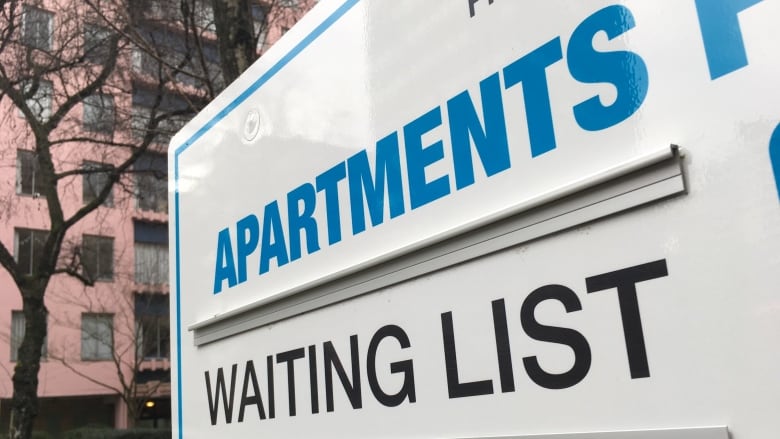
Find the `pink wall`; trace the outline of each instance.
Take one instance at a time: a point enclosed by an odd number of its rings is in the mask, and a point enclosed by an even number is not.
[[[115,186],[112,207],[100,207],[70,230],[65,242],[79,244],[83,233],[114,237],[114,276],[112,282],[98,281],[94,287],[86,287],[77,280],[63,275],[54,276],[48,288],[45,301],[49,312],[47,350],[49,355],[42,361],[39,377],[39,397],[54,397],[84,395],[116,395],[121,389],[118,366],[126,377],[132,376],[132,364],[134,360],[134,293],[147,291],[168,293],[167,285],[150,287],[134,283],[133,219],[167,223],[167,214],[139,211],[132,193]],[[31,134],[24,119],[7,98],[0,101],[0,241],[14,255],[14,228],[49,229],[46,201],[29,195],[16,195],[17,163],[17,149],[32,150],[34,146]],[[18,290],[5,270],[0,268],[0,399],[11,398],[13,391],[11,379],[15,363],[10,361],[10,332],[12,310],[21,310],[22,304]],[[81,315],[84,311],[114,314],[114,349],[119,355],[117,361],[81,361]],[[126,157],[127,151],[116,152],[100,146],[72,143],[56,147],[54,153],[57,166],[69,169],[81,167],[83,161],[118,163]],[[282,36],[284,28],[292,27],[302,14],[300,9],[277,8],[269,16],[273,24],[269,29],[263,51]],[[82,176],[76,176],[60,181],[59,190],[66,216],[72,215],[82,204]],[[129,89],[130,59],[121,59],[120,64],[125,66],[109,81],[118,88]],[[79,104],[68,116],[62,130],[81,131],[82,108]],[[129,112],[131,97],[129,93],[114,93],[115,108]],[[126,426],[126,407],[117,406],[117,427]],[[80,78],[66,78],[66,84],[54,82],[56,109],[58,92]],[[145,368],[171,368],[166,360],[144,363]],[[44,2],[44,6],[54,11],[73,2],[66,0],[57,4],[51,1]],[[117,129],[113,139],[120,140],[129,133]],[[301,2],[307,11],[316,1],[306,0]],[[132,190],[132,177],[123,182]],[[54,29],[61,24],[55,15]]]
[[[47,289],[46,302],[49,313],[48,358],[41,364],[39,396],[53,396],[115,393],[73,372],[64,363],[97,381],[116,388],[118,384],[116,364],[110,361],[80,362],[81,331],[80,322],[82,312],[105,312],[114,314],[114,346],[118,351],[125,350],[120,360],[132,363],[132,338],[134,329],[133,306],[133,292],[138,290],[133,282],[133,217],[166,221],[167,215],[136,212],[132,197],[114,188],[114,207],[101,207],[75,226],[68,234],[66,242],[80,243],[82,233],[114,237],[114,280],[110,282],[97,282],[94,287],[86,287],[77,280],[63,275],[55,276]],[[16,148],[31,148],[30,142],[23,142],[3,136],[0,140],[0,192],[3,214],[0,218],[0,241],[14,254],[14,227],[48,229],[48,218],[45,201],[41,198],[16,194]],[[18,290],[7,273],[0,269],[0,337],[5,348],[0,350],[0,398],[10,398],[12,391],[10,378],[14,365],[10,360],[9,342],[12,310],[21,310],[21,300]],[[60,189],[64,210],[68,216],[82,205],[82,182],[79,176],[62,182]],[[101,161],[102,157],[87,147],[74,145],[55,152],[59,163],[79,166],[83,160]],[[15,111],[8,108],[6,100],[2,113],[7,114]],[[24,122],[19,118],[18,126]]]

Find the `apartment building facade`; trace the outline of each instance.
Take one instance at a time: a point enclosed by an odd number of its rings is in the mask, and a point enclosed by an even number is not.
[[[201,37],[198,48],[201,62],[175,72],[163,88],[158,75],[171,73],[166,67],[184,59],[190,35],[170,17],[178,13],[175,2],[144,0],[126,13],[143,15],[127,33],[157,47],[134,47],[130,41],[105,85],[85,98],[68,113],[61,126],[72,140],[59,142],[55,133],[51,150],[55,167],[95,172],[75,172],[59,181],[57,192],[67,215],[95,199],[109,182],[108,174],[100,171],[124,162],[138,145],[149,146],[114,186],[103,203],[69,230],[59,259],[77,265],[80,276],[54,275],[47,289],[45,303],[48,311],[47,336],[43,349],[38,388],[39,412],[35,429],[54,434],[90,424],[126,429],[130,425],[164,428],[170,423],[170,337],[168,287],[167,141],[193,110],[193,102],[203,98],[201,77],[209,79],[211,87],[224,88],[219,71],[219,57],[210,2],[195,2],[194,22]],[[27,118],[9,99],[1,99],[0,110],[0,239],[24,272],[30,274],[43,254],[43,245],[50,226],[46,200],[41,195],[42,176],[36,158],[34,135]],[[33,59],[41,53],[77,51],[83,54],[79,62],[102,64],[110,54],[101,45],[119,31],[105,22],[116,10],[101,17],[82,11],[78,2],[50,0],[18,3],[16,37]],[[8,426],[13,388],[12,379],[26,325],[19,291],[7,270],[0,270],[0,426]],[[274,1],[253,4],[252,13],[258,37],[258,53],[267,48],[316,2]],[[35,117],[45,121],[55,113],[69,85],[54,72],[43,73],[26,102]],[[161,46],[174,54],[172,59],[162,59]],[[158,124],[148,123],[162,114]]]

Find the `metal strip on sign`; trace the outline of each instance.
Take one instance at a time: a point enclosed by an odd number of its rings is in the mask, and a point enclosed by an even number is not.
[[[462,439],[728,439],[729,437],[727,426],[716,426],[714,427],[703,427],[649,430],[616,431],[580,433],[532,435],[517,436],[487,437],[476,438],[472,437]]]
[[[283,297],[257,302],[188,327],[194,334],[194,345],[199,346],[345,300],[479,257],[530,241],[648,203],[684,193],[686,189],[681,156],[677,148],[673,146],[663,150],[589,177],[484,219],[477,223],[443,233],[408,249],[386,256],[379,260],[368,261],[350,270],[285,293]]]

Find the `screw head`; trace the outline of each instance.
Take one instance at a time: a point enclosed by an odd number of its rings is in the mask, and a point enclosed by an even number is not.
[[[246,141],[251,141],[255,139],[260,132],[261,122],[260,114],[256,109],[252,109],[247,114],[244,126],[243,136]]]

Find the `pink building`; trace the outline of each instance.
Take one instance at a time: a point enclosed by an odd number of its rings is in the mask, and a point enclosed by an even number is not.
[[[166,428],[170,421],[170,396],[167,201],[167,133],[158,133],[148,152],[135,163],[133,171],[114,187],[110,199],[71,229],[62,250],[63,257],[76,258],[96,284],[90,288],[74,277],[55,275],[47,288],[48,330],[39,377],[39,413],[35,428],[53,435],[88,424],[124,428],[135,422],[139,426]],[[34,140],[25,116],[7,99],[1,99],[0,110],[0,241],[9,249],[22,269],[31,270],[35,261],[42,256],[42,242],[49,228],[47,206],[37,189],[41,184],[34,153]],[[153,56],[136,49],[117,61],[119,66],[102,92],[91,95],[69,112],[62,125],[72,135],[130,143],[138,142],[139,130],[155,97],[148,76],[159,66]],[[55,51],[65,44],[74,44],[74,50],[84,50],[87,61],[101,52],[87,53],[91,43],[96,48],[107,35],[105,28],[88,22],[74,23],[70,14],[81,7],[77,1],[22,1],[18,41],[33,51]],[[8,428],[13,373],[24,328],[21,297],[9,274],[0,268],[0,432]],[[262,31],[258,50],[263,50],[284,33],[315,1],[277,0],[254,5],[254,20],[267,23],[267,29]],[[120,164],[129,153],[93,143],[67,143],[51,148],[57,168],[80,169]],[[106,183],[105,174],[76,174],[60,181],[58,187],[66,217],[92,199]],[[44,78],[29,104],[43,121],[50,117],[64,98],[62,78]],[[182,42],[181,30],[162,25],[162,21],[147,20],[138,31],[144,35],[161,38],[174,47]],[[170,13],[167,1],[146,0],[145,14],[159,17]],[[199,2],[199,24],[208,32],[213,17],[209,4]],[[213,39],[206,38],[209,67],[216,66],[219,54]],[[171,94],[164,105],[186,105],[185,98]],[[63,40],[65,26],[77,30],[79,38]],[[184,119],[174,118],[162,128],[173,132]],[[182,90],[197,86],[183,77],[177,80]],[[136,406],[128,406],[127,400],[136,400]]]

